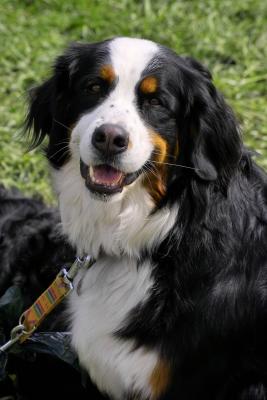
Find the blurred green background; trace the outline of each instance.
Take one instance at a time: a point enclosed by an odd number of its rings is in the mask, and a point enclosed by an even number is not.
[[[40,193],[48,202],[54,201],[50,186],[48,168],[40,149],[25,155],[25,147],[18,138],[26,108],[26,93],[28,88],[39,83],[48,76],[54,59],[70,41],[95,41],[118,35],[149,38],[173,48],[180,54],[193,56],[205,64],[212,71],[215,83],[235,110],[241,124],[246,144],[261,153],[258,162],[267,169],[267,0],[177,0],[146,0],[142,1],[126,0],[72,0],[47,0],[43,1],[17,0],[0,0],[0,170],[0,181],[8,186],[15,185],[28,194]]]

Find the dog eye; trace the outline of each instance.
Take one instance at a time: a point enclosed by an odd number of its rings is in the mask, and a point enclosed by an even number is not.
[[[160,100],[157,98],[151,98],[149,102],[150,105],[152,106],[156,106],[161,104]]]
[[[96,82],[90,82],[85,86],[84,90],[86,93],[95,94],[100,94],[102,91],[102,87],[100,83]]]
[[[158,106],[162,104],[160,100],[159,99],[159,98],[154,97],[152,98],[148,98],[144,100],[143,105],[148,106]]]

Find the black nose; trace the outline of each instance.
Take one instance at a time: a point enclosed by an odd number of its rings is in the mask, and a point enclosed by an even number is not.
[[[102,153],[106,155],[114,155],[123,152],[127,149],[129,141],[129,135],[125,129],[118,125],[114,124],[103,124],[94,131],[92,138],[92,143],[94,147]]]

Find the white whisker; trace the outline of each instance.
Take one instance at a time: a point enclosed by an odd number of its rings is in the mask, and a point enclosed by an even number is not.
[[[65,128],[69,131],[71,132],[72,131],[69,127],[65,125],[61,122],[57,120],[54,118],[53,120],[60,125]]]
[[[149,165],[145,165],[144,168],[144,170],[148,173],[152,173],[157,179],[158,177],[158,176],[156,172],[156,171],[151,168],[148,167],[150,167]]]
[[[68,141],[61,141],[63,142],[55,143],[54,146],[58,146],[64,144],[68,145],[70,142]]]
[[[66,150],[60,158],[64,155],[67,154],[68,146],[64,146],[64,147],[60,149],[51,155],[50,158],[52,158],[61,151],[64,150]]]
[[[154,163],[163,165],[167,165],[171,166],[184,168],[194,170],[199,170],[201,169],[196,168],[183,165],[179,164],[175,164],[169,163],[159,162],[150,160],[150,163]]]
[[[153,154],[161,156],[165,156],[166,155],[160,152],[155,151],[157,150],[153,150]],[[175,156],[170,154],[166,154],[167,159],[168,158],[172,158],[175,159],[176,157]]]

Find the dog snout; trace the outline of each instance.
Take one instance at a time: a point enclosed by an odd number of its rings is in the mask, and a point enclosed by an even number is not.
[[[101,154],[108,155],[115,155],[123,152],[127,150],[129,142],[129,134],[124,128],[119,125],[115,124],[103,124],[94,131],[92,138],[92,144]]]

